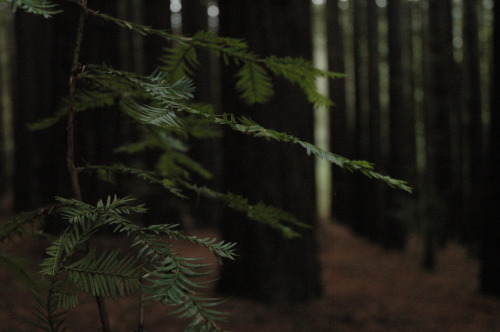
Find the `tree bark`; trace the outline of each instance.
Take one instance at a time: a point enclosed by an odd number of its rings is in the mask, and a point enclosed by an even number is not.
[[[199,102],[212,105],[216,113],[220,113],[221,109],[220,100],[220,67],[219,58],[212,52],[200,49],[198,52],[198,61],[200,62],[194,78],[196,87],[195,96],[196,101]],[[191,140],[191,150],[190,154],[204,166],[214,176],[210,179],[197,179],[197,182],[207,186],[215,190],[221,190],[223,149],[221,139],[218,137],[208,139],[198,140]],[[183,2],[183,34],[191,36],[202,30],[206,31],[209,30],[216,33],[217,27],[208,27],[207,1],[201,0]],[[196,212],[196,219],[199,224],[205,226],[217,227],[221,217],[222,209],[222,205],[213,201],[205,200],[201,200],[197,205]]]
[[[440,230],[450,226],[450,204],[452,176],[451,130],[450,125],[451,112],[455,111],[453,107],[453,85],[457,83],[453,73],[453,54],[451,20],[451,0],[444,1],[428,1],[427,19],[428,29],[424,44],[426,45],[424,60],[426,67],[424,73],[424,108],[425,130],[426,168],[425,180],[426,184],[425,192],[426,198],[426,217],[424,234],[428,237],[425,249],[431,252],[426,252],[425,257],[430,257],[435,250],[436,239],[445,235]],[[435,269],[435,259],[424,259],[424,268],[431,270]]]
[[[500,66],[498,62],[500,55],[500,8],[495,5],[494,13],[493,52],[492,71],[493,75],[492,79],[490,121],[490,132],[486,175],[484,178],[482,196],[481,223],[481,234],[480,243],[481,247],[480,256],[481,263],[480,274],[480,291],[486,294],[500,297],[500,259],[500,224],[499,220],[500,212],[500,206],[498,202],[500,198],[500,175],[498,168],[500,161],[500,96],[498,92],[500,89]]]
[[[354,68],[355,92],[355,105],[356,112],[354,125],[355,125],[353,150],[353,154],[356,159],[368,159],[370,151],[369,135],[370,119],[370,108],[368,96],[369,86],[368,76],[369,74],[369,58],[368,47],[367,2],[362,0],[356,0],[349,3],[353,6],[352,16],[353,22],[353,48]],[[367,207],[371,204],[364,188],[369,180],[361,177],[353,177],[352,182],[353,190],[351,218],[350,222],[354,231],[369,238],[372,230],[366,213]]]
[[[64,95],[67,89],[67,80],[71,67],[71,56],[73,40],[73,31],[67,27],[77,28],[70,20],[76,16],[66,15],[56,16],[49,20],[18,10],[15,17],[16,53],[14,96],[14,139],[16,143],[15,154],[14,201],[14,211],[33,209],[51,201],[55,195],[63,195],[71,193],[64,159],[65,151],[65,123],[60,123],[52,130],[32,132],[27,129],[27,124],[31,123],[54,114],[60,97]],[[61,158],[54,158],[49,156],[61,156]]]
[[[411,78],[411,21],[407,19],[410,15],[407,3],[399,1],[388,1],[388,35],[389,51],[388,55],[389,71],[389,115],[390,119],[389,136],[389,159],[388,172],[391,176],[409,181],[410,185],[415,185],[415,120],[412,93]],[[412,218],[412,208],[415,204],[409,195],[396,191],[389,191],[387,223],[391,225],[391,237],[386,239],[386,246],[398,249],[404,249],[406,242],[408,218]],[[413,224],[417,221],[413,219],[409,222]]]
[[[483,107],[481,97],[482,84],[480,74],[479,36],[478,25],[478,10],[477,1],[471,0],[464,0],[463,15],[464,24],[462,28],[463,42],[463,66],[462,75],[463,101],[461,109],[461,146],[460,161],[461,171],[460,175],[461,185],[461,190],[457,198],[461,203],[461,209],[457,209],[458,215],[454,214],[462,239],[469,243],[474,240],[475,233],[477,236],[477,226],[471,223],[480,207],[482,184],[476,181],[484,175],[486,160],[484,142],[485,131],[483,127],[482,115]]]
[[[265,301],[290,300],[308,300],[321,295],[319,268],[314,230],[303,230],[300,239],[286,240],[265,226],[248,221],[241,215],[226,210],[222,220],[222,231],[224,239],[238,243],[238,261],[224,263],[218,289],[222,292]],[[316,222],[314,190],[313,159],[305,155],[302,150],[291,146],[244,137],[236,133],[228,132],[224,140],[225,154],[224,173],[227,190],[245,195],[253,202],[261,201],[291,212],[301,220],[313,226]],[[310,2],[306,0],[280,1],[234,1],[226,0],[219,3],[221,10],[221,34],[248,39],[252,49],[260,55],[295,56],[311,57],[310,24]],[[223,77],[223,111],[238,113],[243,112],[266,127],[290,133],[309,141],[313,140],[313,112],[304,95],[297,87],[278,79],[275,83],[276,95],[270,103],[262,106],[245,107],[236,97],[233,88],[224,88],[232,86],[233,72],[226,71]]]
[[[13,118],[14,114],[13,109],[13,98],[12,94],[13,86],[13,77],[14,49],[10,46],[14,44],[14,17],[11,11],[7,8],[8,4],[5,3],[0,6],[0,134],[0,159],[3,160],[0,170],[0,215],[8,215],[12,212],[13,190],[15,161],[14,158],[14,131]]]
[[[346,84],[347,85],[349,77],[332,80],[329,84],[329,91],[330,97],[334,104],[330,109],[331,115],[330,128],[331,150],[341,155],[349,155],[350,141],[352,134],[349,130],[348,125],[348,112],[353,110],[348,109]],[[345,24],[351,20],[346,19],[347,13],[341,9],[336,1],[327,1],[326,5],[327,15],[327,38],[328,42],[327,49],[329,61],[328,66],[332,72],[345,73],[349,64],[345,62],[346,53],[349,49],[346,39],[350,36],[347,33]],[[352,201],[347,197],[351,197],[350,188],[347,184],[347,180],[341,169],[334,167],[332,170],[333,187],[332,204],[332,213],[335,219],[343,219],[347,217],[349,209],[347,202]],[[337,205],[337,201],[343,203]]]

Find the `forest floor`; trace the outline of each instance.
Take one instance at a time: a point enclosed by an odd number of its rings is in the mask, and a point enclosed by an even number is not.
[[[259,331],[316,331],[468,331],[475,332],[500,331],[500,301],[479,295],[476,291],[478,264],[467,255],[464,249],[454,244],[449,245],[439,253],[437,271],[430,273],[419,268],[419,244],[417,239],[412,240],[406,253],[398,253],[385,250],[356,237],[343,226],[333,224],[321,233],[321,250],[320,254],[323,270],[324,297],[304,304],[278,304],[270,306],[234,298],[229,299],[221,308],[231,312],[227,328],[233,331],[250,332]],[[25,291],[12,273],[4,271],[0,273],[0,332],[32,331],[36,330],[22,321],[32,319],[31,308],[32,296]],[[108,303],[113,331],[134,331],[137,314],[137,298],[127,298]],[[92,298],[82,296],[78,307],[67,318],[68,331],[99,331],[99,323]],[[146,331],[182,331],[184,322],[175,319],[166,313],[165,308],[158,305],[147,305],[145,312]],[[16,241],[3,245],[2,250],[22,252],[37,260],[43,257],[42,242],[32,243],[29,248]],[[215,262],[204,249],[183,242],[176,244],[180,251],[192,257],[208,256],[209,261]],[[192,233],[203,237],[216,235],[213,231],[199,230]],[[120,246],[119,241],[112,241],[100,239],[109,246]]]

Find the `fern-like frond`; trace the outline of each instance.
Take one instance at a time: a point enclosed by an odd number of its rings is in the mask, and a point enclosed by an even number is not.
[[[57,308],[64,310],[73,310],[77,306],[79,301],[78,296],[83,290],[81,284],[77,284],[70,279],[64,279],[59,282],[54,290],[55,295],[54,295],[57,300]]]
[[[319,158],[330,162],[350,172],[358,172],[370,178],[376,179],[381,181],[393,188],[403,190],[409,193],[412,193],[412,188],[408,185],[406,181],[395,179],[389,176],[383,175],[375,171],[372,163],[362,160],[352,160],[332,153],[324,150],[310,143],[294,139],[293,142],[300,145],[305,148],[308,154],[312,154]]]
[[[98,257],[94,247],[85,257],[69,265],[64,265],[62,269],[68,272],[70,280],[76,284],[81,285],[84,291],[95,296],[110,296],[114,298],[118,295],[125,296],[139,289],[140,285],[140,279],[143,273],[141,264],[138,264],[138,258],[131,256],[122,258],[118,258],[119,250],[103,253]]]
[[[222,241],[217,242],[216,238],[205,238],[201,239],[195,236],[187,235],[183,232],[179,230],[175,229],[178,225],[166,224],[158,224],[152,225],[141,230],[145,232],[150,232],[156,234],[163,234],[167,236],[172,239],[178,239],[188,241],[209,249],[213,254],[222,258],[226,258],[234,260],[236,255],[234,251],[235,243],[228,242]]]
[[[94,207],[90,205],[75,199],[68,199],[60,197],[56,197],[56,200],[66,205],[57,210],[58,215],[60,215],[63,219],[67,220],[71,224],[77,224],[84,225],[87,221],[92,223],[96,221],[98,217]]]
[[[38,319],[35,321],[27,321],[32,325],[42,330],[52,332],[66,331],[66,327],[63,325],[65,321],[67,312],[59,308],[58,297],[56,290],[60,283],[53,278],[51,278],[48,282],[43,279],[38,288],[40,290],[31,290],[36,300],[36,305],[33,305],[33,315]]]
[[[159,70],[155,70],[150,76],[146,76],[146,80],[142,80],[143,87],[146,89],[150,89],[156,91],[166,98],[169,98],[173,100],[188,100],[193,98],[194,86],[192,79],[184,76],[175,80],[171,80],[171,76],[166,72]]]
[[[317,106],[327,106],[332,104],[332,102],[318,91],[315,82],[318,77],[334,77],[334,73],[323,71],[317,68],[309,61],[302,58],[282,57],[271,56],[264,59],[265,65],[276,75],[284,77],[288,81],[299,85],[307,96],[309,101]]]
[[[191,38],[186,38],[183,42],[187,44],[192,45],[198,48],[206,49],[222,57],[223,61],[227,65],[231,63],[238,65],[250,62],[254,62],[258,61],[258,57],[249,50],[247,42],[244,39],[220,36],[210,31],[200,31]]]
[[[75,199],[68,199],[57,197],[56,199],[64,204],[64,206],[58,210],[58,213],[72,224],[77,224],[82,227],[84,226],[90,229],[112,224],[116,220],[123,220],[123,216],[133,214],[131,213],[140,214],[144,213],[148,210],[142,205],[130,205],[134,200],[133,198],[129,197],[120,198],[108,196],[106,200],[107,201],[99,200],[95,206],[90,205]]]
[[[120,96],[117,92],[110,90],[105,91],[97,89],[89,90],[91,89],[78,89],[75,93],[73,103],[73,105],[75,112],[80,112],[114,105],[116,101]],[[54,115],[36,121],[27,125],[28,129],[32,131],[36,131],[50,128],[61,120],[66,117],[68,108],[68,100],[66,98],[61,101],[60,105]]]
[[[193,74],[193,69],[197,67],[199,63],[196,50],[192,45],[186,44],[182,44],[178,43],[175,47],[168,48],[165,50],[166,54],[160,59],[164,65],[160,68],[169,74],[172,81],[177,80],[183,77],[191,77]]]
[[[195,138],[201,139],[208,138],[218,138],[222,137],[222,130],[217,126],[216,126],[210,121],[196,114],[190,114],[184,117],[184,129],[186,132],[186,137],[191,136]],[[198,103],[194,104],[191,103],[187,106],[197,110],[201,113],[213,112],[213,108],[212,105],[206,104],[202,104]]]
[[[213,310],[213,306],[217,303],[217,299],[201,297],[197,294],[196,289],[203,288],[204,283],[196,280],[196,279],[211,272],[205,269],[207,264],[196,263],[195,260],[179,256],[167,245],[156,237],[142,233],[137,236],[134,245],[142,246],[140,253],[148,258],[154,268],[145,279],[145,293],[149,299],[180,307],[174,313],[179,316],[191,318],[190,326],[198,331],[206,327],[208,331],[218,330],[217,322],[224,321],[226,314],[217,310]]]
[[[14,216],[11,220],[0,225],[0,243],[6,240],[15,236],[23,236],[34,233],[32,232],[34,231],[27,228],[28,225],[32,225],[32,228],[38,228],[44,224],[45,213],[40,213],[40,210],[33,210],[20,213]]]
[[[131,100],[123,100],[119,103],[121,110],[141,123],[145,124],[158,126],[164,128],[174,128],[179,129],[182,125],[182,119],[178,117],[175,111],[162,108],[155,107],[147,105],[140,105],[136,103]]]
[[[131,198],[117,199],[112,200],[109,196],[106,202],[98,201],[96,208],[90,205],[74,199],[66,199],[58,197],[56,198],[64,205],[58,209],[57,213],[70,223],[66,229],[46,250],[47,256],[41,264],[41,273],[54,276],[59,274],[65,261],[74,254],[75,250],[87,243],[93,234],[106,225],[111,225],[118,220],[124,220],[123,215],[133,213],[141,213],[146,210],[141,206],[127,206],[127,204],[133,200]]]
[[[305,142],[291,135],[264,128],[248,118],[244,117],[238,119],[232,114],[225,113],[220,115],[215,114],[211,109],[204,109],[198,110],[181,103],[174,104],[170,96],[164,93],[162,87],[151,88],[149,83],[145,84],[145,80],[135,76],[130,76],[126,73],[107,68],[103,69],[95,66],[94,69],[104,75],[108,75],[119,76],[136,84],[143,89],[152,98],[158,102],[178,109],[189,114],[199,116],[209,121],[214,124],[228,126],[237,131],[247,134],[268,139],[273,139],[282,142],[288,142],[298,144],[307,150],[307,152],[347,170],[351,171],[355,171],[372,178],[380,180],[392,187],[411,192],[411,189],[405,181],[397,180],[374,171],[372,166],[366,167],[370,163],[347,159],[332,153],[315,146],[311,143]],[[287,75],[297,78],[302,76],[299,72],[290,71]],[[287,67],[290,65],[286,63],[282,67]]]
[[[273,96],[274,92],[272,81],[270,77],[262,66],[254,62],[246,62],[240,69],[237,74],[238,80],[236,84],[236,88],[240,94],[242,99],[249,104],[262,103],[266,103]]]
[[[180,198],[187,198],[182,193],[181,189],[177,187],[173,181],[169,179],[163,179],[159,177],[156,173],[143,170],[126,166],[124,165],[116,164],[111,166],[103,165],[90,165],[86,166],[86,169],[98,171],[99,170],[106,170],[115,173],[132,175],[151,183],[155,184],[159,184],[171,193]]]
[[[301,222],[291,214],[277,208],[260,203],[254,205],[250,204],[248,200],[242,196],[231,193],[223,193],[212,190],[206,187],[201,187],[185,183],[187,188],[203,196],[223,202],[231,209],[245,213],[249,218],[267,225],[279,231],[285,238],[291,238],[300,236],[300,234],[284,223],[304,228],[309,228],[310,226]]]
[[[245,100],[250,103],[267,101],[272,94],[272,87],[270,78],[260,65],[263,64],[277,76],[281,76],[291,82],[299,85],[307,96],[310,102],[318,106],[332,104],[331,100],[319,92],[316,87],[315,81],[317,77],[339,78],[344,75],[315,68],[311,62],[300,58],[270,56],[266,58],[260,58],[249,50],[246,42],[241,39],[222,37],[210,32],[199,32],[190,38],[178,36],[159,30],[118,19],[105,14],[95,12],[93,14],[104,19],[129,28],[143,34],[155,35],[170,41],[175,41],[178,45],[169,51],[164,60],[166,70],[173,74],[176,79],[182,73],[188,76],[191,74],[190,69],[197,65],[195,48],[207,49],[222,57],[225,64],[235,63],[242,66],[238,74],[238,89]],[[253,74],[258,70],[261,77],[260,82],[265,84],[261,87],[254,85],[255,78],[248,75]]]
[[[63,11],[57,9],[57,5],[50,1],[44,0],[3,0],[12,4],[13,11],[16,11],[18,7],[27,12],[32,14],[41,15],[46,18],[49,18],[56,14],[57,14]]]
[[[72,228],[73,232],[67,230],[56,239],[46,250],[47,256],[41,264],[41,268],[40,273],[47,275],[54,276],[58,275],[60,272],[62,262],[68,257],[72,255],[77,247],[79,245],[87,241],[92,233],[80,232],[75,224]]]

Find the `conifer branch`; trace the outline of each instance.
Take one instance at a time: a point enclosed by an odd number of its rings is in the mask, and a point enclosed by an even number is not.
[[[238,120],[232,113],[217,114],[211,109],[196,109],[187,105],[186,103],[178,102],[175,95],[173,95],[171,85],[162,80],[154,79],[160,74],[156,73],[155,76],[143,77],[137,75],[116,70],[108,67],[96,66],[89,66],[85,76],[86,78],[98,80],[101,75],[111,75],[115,77],[123,79],[134,84],[145,92],[151,98],[163,106],[163,114],[172,114],[172,112],[186,113],[191,115],[195,115],[204,119],[213,124],[227,126],[235,130],[250,136],[261,137],[266,139],[297,144],[304,148],[310,154],[334,164],[350,172],[358,172],[368,177],[382,181],[391,187],[403,190],[409,192],[413,191],[405,181],[394,179],[389,176],[383,175],[375,171],[373,165],[366,161],[352,160],[324,150],[310,143],[288,134],[265,128],[255,122],[247,117],[240,117]],[[137,104],[137,113],[142,114],[141,118],[143,123],[147,123],[148,117],[143,113],[147,110]],[[154,109],[155,115],[150,119],[155,119],[162,116],[161,110],[157,108]],[[175,92],[187,97],[187,93]],[[155,121],[151,121],[149,125],[157,125]],[[297,73],[288,73],[293,77]],[[134,106],[130,102],[127,106]]]
[[[9,222],[3,223],[0,227],[0,243],[14,236],[24,236],[37,231],[37,229],[44,225],[46,216],[52,214],[55,209],[63,205],[64,204],[51,204],[44,207],[30,211],[21,212],[14,216]],[[31,226],[31,231],[26,228],[27,225]]]
[[[11,3],[13,11],[15,11],[20,8],[29,13],[37,15],[41,15],[45,18],[49,18],[56,14],[57,14],[63,11],[57,9],[57,5],[49,1],[45,0],[1,0],[6,2]]]
[[[60,311],[58,303],[59,303],[57,291],[61,284],[60,282],[56,280],[56,276],[51,276],[48,282],[42,280],[40,291],[32,290],[38,305],[33,305],[33,314],[38,318],[38,322],[31,321],[27,322],[41,330],[53,332],[65,331],[66,327],[63,325],[66,317],[66,311]]]

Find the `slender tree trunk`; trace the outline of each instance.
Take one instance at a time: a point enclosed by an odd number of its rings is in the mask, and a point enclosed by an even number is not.
[[[314,230],[303,230],[301,239],[286,240],[269,228],[246,220],[242,215],[226,211],[222,220],[222,232],[225,239],[237,242],[239,258],[236,262],[228,262],[223,265],[221,279],[217,287],[221,292],[268,301],[289,299],[296,300],[312,299],[320,295],[319,269]],[[236,133],[228,132],[224,140],[225,156],[224,173],[228,190],[245,195],[253,202],[262,201],[289,211],[308,224],[316,225],[314,178],[314,160],[293,147],[277,143],[250,139]],[[310,1],[304,0],[282,1],[237,1],[227,0],[220,2],[221,14],[221,35],[246,38],[255,52],[264,56],[272,54],[280,56],[301,56],[311,59],[310,24]],[[238,113],[242,110],[257,122],[274,129],[291,133],[309,141],[313,139],[313,119],[312,106],[308,104],[302,92],[296,87],[277,79],[275,96],[271,102],[262,106],[245,107],[236,98],[232,88],[223,91],[223,109]],[[234,72],[226,72],[222,79],[230,81],[234,76]]]
[[[464,0],[463,14],[463,69],[462,73],[463,91],[463,101],[461,111],[461,121],[462,125],[461,138],[461,194],[459,198],[461,202],[461,215],[457,216],[456,220],[459,224],[461,234],[465,241],[469,242],[473,240],[474,231],[476,226],[471,221],[479,209],[482,189],[477,180],[483,176],[485,170],[484,139],[484,130],[482,120],[481,94],[482,84],[480,76],[479,34],[478,27],[478,14],[477,1],[469,0]]]
[[[14,49],[10,46],[14,44],[14,28],[13,15],[9,8],[1,8],[9,5],[5,4],[0,4],[0,158],[3,162],[0,168],[0,215],[5,214],[10,214],[12,209],[14,173],[15,164],[14,155],[14,150],[13,97],[12,93],[13,85],[13,77]]]
[[[490,139],[489,139],[487,167],[484,178],[482,196],[481,223],[481,236],[480,241],[481,249],[480,258],[481,262],[480,277],[480,288],[481,292],[498,297],[500,297],[500,252],[500,224],[499,220],[500,212],[500,206],[498,202],[500,198],[500,173],[498,169],[500,162],[500,93],[500,67],[498,60],[500,57],[500,8],[495,5],[494,12],[493,55],[492,68],[493,77],[492,78],[491,101]]]

